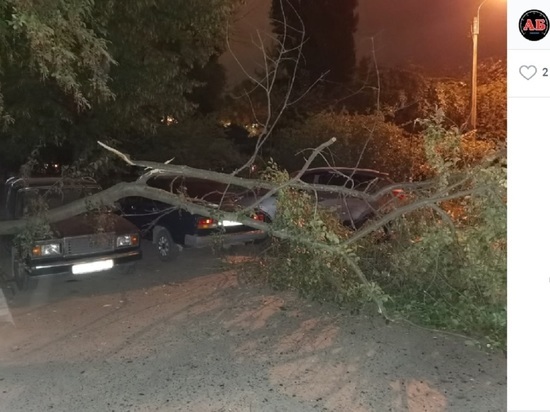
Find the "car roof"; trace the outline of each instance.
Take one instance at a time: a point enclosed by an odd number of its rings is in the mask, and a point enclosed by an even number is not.
[[[377,171],[378,170],[360,168],[344,167],[320,167],[308,169],[303,173],[304,175],[309,174],[322,173],[326,172],[339,173],[349,176],[350,175],[363,175],[379,177],[389,177],[388,173]],[[301,171],[297,171],[291,174],[292,177],[297,175]]]
[[[99,186],[95,180],[89,177],[79,178],[46,177],[22,177],[16,178],[12,177],[7,180],[5,184],[10,187],[16,188],[37,187],[49,187],[61,183],[65,186],[90,186],[97,187]]]
[[[218,187],[222,189],[228,185],[204,178],[189,177],[179,174],[161,173],[163,174],[156,174],[148,176],[141,176],[138,180],[144,180],[148,186],[159,188],[166,190],[175,189],[183,185],[187,188],[193,188],[193,191],[200,191],[204,190],[207,193],[212,191],[212,187]]]
[[[164,184],[173,182],[177,184],[185,183],[196,184],[221,184],[206,178],[188,177],[181,174],[173,173],[159,173],[161,174],[145,175],[141,176],[137,181],[145,181],[149,185],[154,186],[157,184]]]

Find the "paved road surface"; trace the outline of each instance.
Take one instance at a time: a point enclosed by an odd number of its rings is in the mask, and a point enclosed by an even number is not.
[[[506,395],[506,362],[502,355],[485,354],[457,339],[402,325],[387,325],[375,316],[351,316],[332,307],[304,302],[293,295],[239,284],[236,276],[207,250],[187,250],[172,264],[160,264],[146,248],[146,256],[135,275],[99,274],[84,277],[74,283],[59,279],[42,283],[34,294],[18,294],[11,302],[6,316],[5,299],[0,300],[0,372],[0,411],[18,412],[52,411],[397,411],[423,412],[456,411],[504,411]]]

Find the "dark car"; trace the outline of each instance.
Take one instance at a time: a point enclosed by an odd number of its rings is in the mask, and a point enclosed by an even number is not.
[[[9,268],[4,268],[4,278],[8,281],[14,281],[19,289],[25,289],[34,284],[37,276],[71,273],[75,276],[82,274],[108,270],[114,267],[122,271],[130,271],[137,260],[141,259],[140,237],[139,230],[130,222],[117,214],[107,211],[81,214],[49,225],[49,228],[36,238],[22,241],[12,237],[4,237],[3,243],[9,247],[10,261]],[[41,178],[11,178],[5,183],[3,202],[3,219],[16,220],[33,215],[38,211],[50,210],[102,190],[93,179]]]
[[[395,187],[385,195],[374,198],[370,201],[363,199],[331,192],[318,192],[315,197],[319,206],[333,210],[338,214],[338,218],[344,225],[354,228],[360,227],[368,220],[376,216],[384,209],[394,205],[405,197],[403,190]],[[384,188],[395,184],[387,173],[369,169],[360,169],[344,167],[322,167],[309,169],[300,176],[300,180],[306,183],[342,187],[359,191],[374,195]],[[273,220],[276,214],[276,195],[262,201],[257,207],[265,213],[269,220]],[[291,178],[297,176],[299,172],[295,172],[290,175]]]
[[[265,232],[247,226],[237,221],[219,220],[211,217],[194,214],[168,204],[142,197],[128,197],[120,201],[121,214],[141,229],[142,236],[151,239],[155,245],[160,259],[164,261],[170,260],[176,257],[179,247],[190,247],[194,248],[208,246],[219,240],[225,246],[252,242],[261,240],[267,237]],[[181,195],[185,195],[188,200],[225,211],[237,211],[239,207],[239,200],[241,196],[237,190],[227,189],[227,185],[203,179],[190,178],[177,175],[163,174],[143,177],[144,182],[149,186]],[[260,221],[264,221],[264,215],[260,213],[252,213],[250,217]]]

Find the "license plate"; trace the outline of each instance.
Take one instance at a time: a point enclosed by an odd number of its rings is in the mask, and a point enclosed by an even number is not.
[[[76,275],[79,274],[83,274],[96,272],[108,270],[113,268],[114,264],[113,260],[103,260],[99,261],[81,264],[77,264],[72,266],[72,273]]]
[[[229,221],[225,220],[221,222],[221,225],[225,227],[240,226],[242,225],[242,223],[233,221]]]

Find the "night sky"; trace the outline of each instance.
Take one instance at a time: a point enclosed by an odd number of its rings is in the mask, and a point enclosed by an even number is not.
[[[402,65],[409,62],[423,67],[434,74],[445,74],[459,70],[468,71],[471,64],[472,42],[470,36],[470,26],[481,0],[358,0],[359,6],[357,10],[359,21],[356,39],[356,49],[359,56],[371,53],[372,45],[370,38],[374,36],[376,56],[380,65]],[[251,37],[258,30],[265,34],[270,27],[268,14],[272,0],[249,0],[242,10],[230,36],[231,47],[246,68],[251,71],[260,60],[260,54],[252,43]],[[487,0],[481,9],[480,19],[479,58],[495,57],[504,59],[506,55],[506,0]],[[229,83],[233,84],[244,77],[234,59],[227,53],[221,58],[228,70]]]

